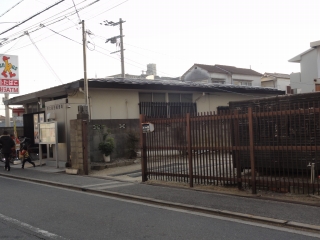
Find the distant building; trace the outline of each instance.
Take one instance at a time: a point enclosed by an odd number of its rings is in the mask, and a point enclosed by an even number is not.
[[[265,72],[261,78],[261,86],[264,87],[277,88],[275,89],[286,91],[288,85],[289,87],[290,83],[290,76],[289,74],[275,73],[269,73]]]
[[[311,48],[289,60],[289,62],[300,63],[300,72],[290,74],[290,86],[294,93],[306,93],[311,92],[320,91],[320,40],[315,42],[311,42],[310,45]]]
[[[261,86],[261,76],[263,75],[251,69],[237,68],[237,67],[221,65],[216,65],[194,64],[191,68],[182,75],[181,80],[187,82],[195,82],[210,83],[227,84],[249,86]]]
[[[141,79],[158,80],[180,80],[180,77],[173,78],[164,76],[165,77],[161,77],[157,75],[156,64],[151,63],[147,65],[147,71],[142,71],[142,74],[140,75],[125,74],[125,79]],[[122,74],[117,74],[115,75],[107,76],[107,78],[122,78]]]

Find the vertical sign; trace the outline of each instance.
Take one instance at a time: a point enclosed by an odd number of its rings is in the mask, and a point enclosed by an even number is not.
[[[0,54],[0,93],[17,94],[19,94],[19,79],[18,56],[4,54]]]
[[[39,125],[38,127],[39,118],[38,114],[34,114],[33,116],[34,124],[34,143],[38,144],[39,142]]]
[[[44,121],[44,113],[40,113],[39,116],[39,123],[43,123]]]

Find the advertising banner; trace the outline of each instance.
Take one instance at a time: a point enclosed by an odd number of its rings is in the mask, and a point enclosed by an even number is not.
[[[19,75],[18,60],[18,56],[4,54],[0,54],[0,93],[17,94],[19,94]]]

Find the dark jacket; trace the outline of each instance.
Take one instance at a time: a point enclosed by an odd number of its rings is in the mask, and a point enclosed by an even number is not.
[[[2,153],[6,154],[10,154],[12,151],[12,149],[15,145],[15,143],[11,137],[6,135],[3,135],[0,139],[0,144],[2,144]]]

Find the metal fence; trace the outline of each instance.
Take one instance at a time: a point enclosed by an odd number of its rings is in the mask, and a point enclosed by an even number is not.
[[[166,181],[187,182],[191,187],[195,184],[233,186],[240,188],[251,188],[253,194],[259,189],[281,192],[320,194],[320,180],[318,176],[320,172],[320,147],[316,146],[320,139],[320,108],[288,110],[254,110],[250,106],[244,113],[237,110],[227,111],[221,111],[218,115],[214,113],[208,113],[195,116],[187,114],[179,118],[162,119],[148,118],[141,114],[140,123],[151,121],[154,125],[155,131],[151,133],[141,133],[142,163],[142,180],[154,179]]]

